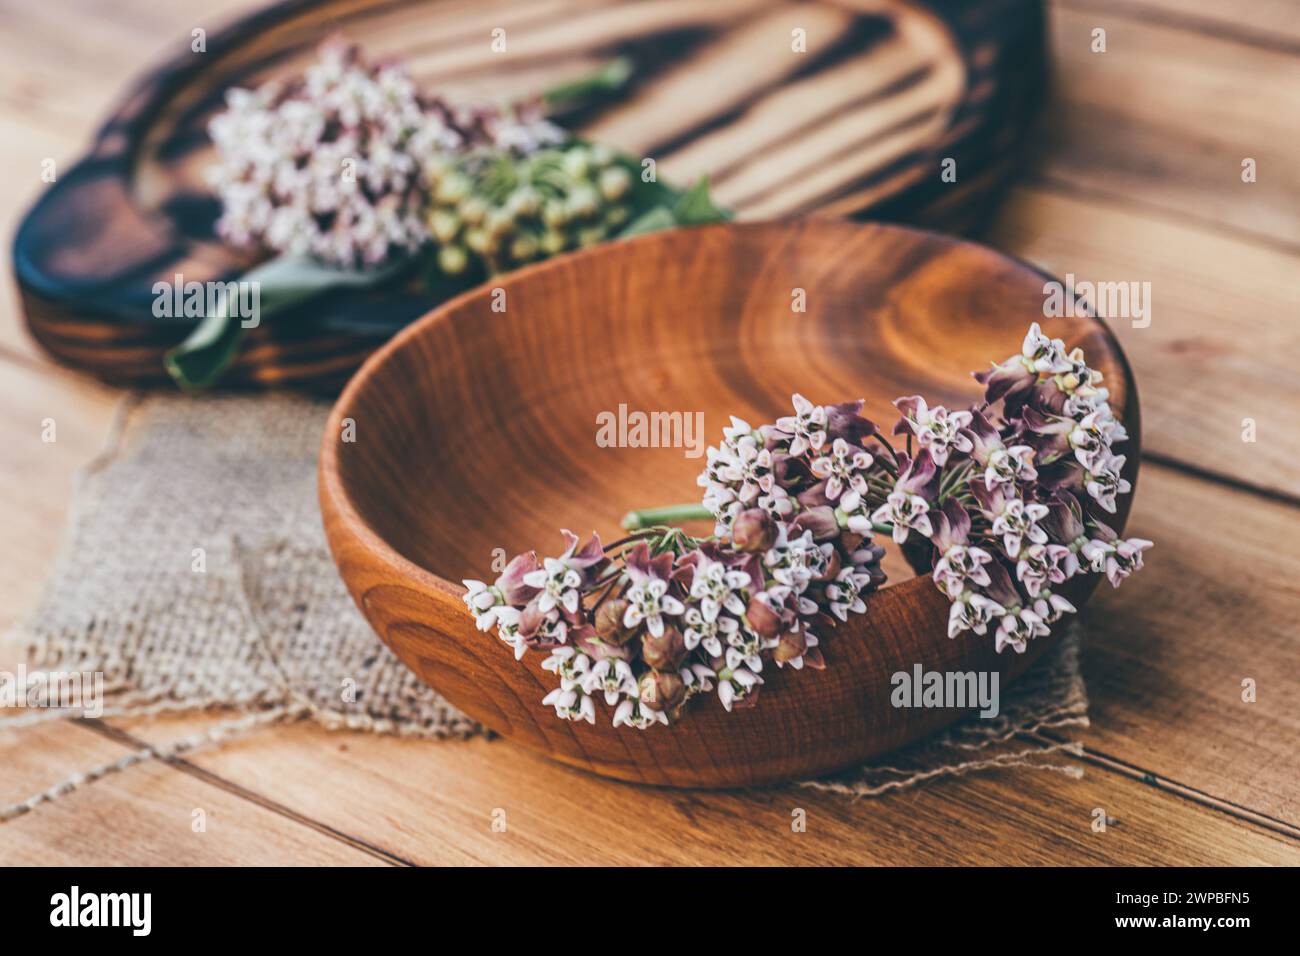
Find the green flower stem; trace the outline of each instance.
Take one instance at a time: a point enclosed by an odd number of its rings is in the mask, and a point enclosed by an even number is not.
[[[713,518],[712,513],[701,504],[692,503],[634,510],[627,513],[622,520],[621,525],[625,530],[638,531],[655,528],[659,526],[695,520],[708,520]],[[892,535],[893,524],[872,522],[871,527],[876,533]]]
[[[550,113],[582,105],[593,100],[597,100],[619,91],[631,77],[633,65],[628,57],[619,56],[593,71],[572,81],[552,87],[543,94],[543,100]]]
[[[643,528],[604,546],[605,554],[611,554],[621,549],[631,547],[637,542],[656,535],[660,529],[652,527]]]
[[[692,503],[636,510],[626,513],[621,523],[623,528],[630,531],[649,528],[661,525],[697,520],[710,520],[714,515],[702,505]]]
[[[947,499],[953,493],[955,489],[963,487],[965,482],[973,467],[972,462],[966,461],[942,476],[940,483],[940,487],[937,500],[940,504]]]

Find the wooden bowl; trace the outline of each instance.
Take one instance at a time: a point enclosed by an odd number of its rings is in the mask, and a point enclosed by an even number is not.
[[[898,576],[870,599],[869,611],[828,634],[825,671],[771,669],[757,706],[727,714],[713,696],[693,702],[680,722],[643,731],[613,727],[602,700],[595,725],[562,721],[540,700],[556,682],[535,652],[519,662],[496,636],[479,632],[461,600],[461,578],[493,579],[492,560],[534,548],[541,554],[560,553],[559,528],[617,538],[619,518],[630,508],[698,500],[695,478],[703,463],[682,448],[597,447],[597,414],[617,410],[704,412],[705,443],[715,444],[731,413],[758,424],[785,414],[794,391],[822,403],[865,397],[864,415],[889,428],[897,418],[891,399],[915,392],[952,407],[976,402],[980,389],[968,374],[1016,352],[1031,321],[1085,350],[1090,364],[1104,372],[1117,414],[1128,427],[1128,478],[1137,479],[1138,404],[1127,364],[1113,335],[1097,318],[1043,319],[1043,274],[975,244],[899,227],[808,220],[783,223],[733,224],[649,235],[534,266],[449,302],[404,331],[367,361],[337,401],[323,438],[319,482],[326,533],[344,582],[372,626],[402,660],[457,707],[502,735],[574,766],[630,781],[691,787],[761,784],[831,772],[924,737],[962,714],[950,709],[897,709],[890,704],[891,675],[918,665],[937,671],[998,670],[1004,687],[1058,637],[1039,639],[1023,655],[994,653],[992,636],[946,637],[947,602],[929,579]],[[1080,605],[1097,579],[1091,575],[1067,594]],[[791,310],[802,290],[807,312]],[[1124,524],[1129,496],[1116,517]]]

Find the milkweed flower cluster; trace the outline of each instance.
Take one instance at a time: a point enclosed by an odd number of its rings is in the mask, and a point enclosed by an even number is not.
[[[1017,355],[974,376],[985,386],[984,401],[960,411],[930,405],[920,396],[899,398],[892,439],[861,415],[861,400],[821,406],[795,394],[792,414],[756,428],[734,417],[698,479],[716,533],[702,540],[670,527],[644,529],[608,546],[564,532],[567,547],[559,557],[539,559],[534,551],[514,558],[494,584],[467,580],[465,600],[482,631],[495,630],[520,658],[531,649],[549,654],[543,666],[561,682],[544,700],[562,718],[595,722],[598,699],[612,710],[613,725],[645,728],[675,720],[692,697],[714,692],[726,710],[753,705],[772,667],[824,668],[823,642],[839,623],[868,610],[868,596],[885,581],[876,534],[888,535],[951,601],[948,635],[993,633],[996,649],[1021,652],[1073,606],[1059,588],[1076,575],[1103,572],[1114,586],[1138,569],[1151,541],[1121,538],[1102,519],[1130,489],[1114,446],[1128,436],[1112,413],[1100,374],[1034,324]]]
[[[883,550],[861,537],[834,543],[817,542],[810,531],[798,531],[755,508],[738,522],[746,537],[699,541],[673,529],[651,529],[605,547],[595,535],[580,547],[578,537],[565,530],[566,549],[559,557],[539,559],[534,551],[515,557],[495,582],[467,581],[465,599],[481,630],[492,630],[513,649],[517,659],[532,649],[549,655],[541,666],[557,675],[560,684],[542,700],[564,718],[594,722],[598,699],[610,709],[613,724],[642,729],[677,718],[690,698],[715,692],[725,710],[754,705],[770,667],[824,667],[819,638],[838,621],[866,611],[865,597],[885,579],[877,564]]]
[[[476,265],[490,275],[574,249],[592,246],[618,233],[632,218],[632,176],[613,151],[602,145],[539,143],[537,148],[523,155],[495,150],[477,150],[458,157],[438,156],[425,166],[432,196],[426,221],[439,246],[438,263],[444,274],[455,276]]]
[[[613,725],[645,728],[677,719],[690,698],[714,693],[726,711],[753,705],[773,668],[824,668],[822,641],[836,624],[867,610],[867,597],[886,579],[878,564],[884,551],[865,534],[825,524],[818,510],[788,521],[777,508],[759,506],[747,491],[746,506],[728,520],[725,534],[698,540],[675,528],[646,529],[605,547],[595,535],[580,548],[577,536],[564,531],[567,547],[559,557],[539,559],[533,551],[512,559],[496,582],[466,581],[466,602],[482,630],[493,630],[521,657],[531,649],[549,654],[542,666],[559,677],[560,685],[543,699],[563,718],[594,722],[598,700],[610,708]],[[837,407],[830,435],[859,437],[873,430],[852,404]],[[727,439],[748,449],[754,433],[737,421]]]
[[[402,65],[366,63],[357,47],[331,40],[302,77],[286,82],[269,82],[255,90],[233,89],[226,94],[226,110],[212,118],[208,129],[219,159],[207,174],[223,205],[216,232],[234,246],[262,246],[279,253],[311,255],[344,269],[378,266],[396,254],[412,251],[430,239],[426,220],[431,191],[426,169],[435,158],[487,147],[506,154],[521,154],[555,142],[562,134],[531,108],[504,109],[455,106],[421,93]]]

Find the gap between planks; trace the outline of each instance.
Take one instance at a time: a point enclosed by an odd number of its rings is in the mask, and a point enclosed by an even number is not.
[[[171,756],[156,758],[177,770],[248,802],[352,847],[395,866],[416,866],[414,862],[296,811],[284,805],[199,766],[182,757]],[[98,719],[77,719],[72,722],[132,750],[152,750],[152,745],[119,728]]]
[[[1074,182],[1052,174],[1050,158],[1039,162],[1036,166],[1022,170],[1016,181],[1009,184],[1011,189],[1029,187],[1068,198],[1096,205],[1130,211],[1136,210],[1149,217],[1163,220],[1174,226],[1223,235],[1241,242],[1262,246],[1284,254],[1300,257],[1300,244],[1267,233],[1257,232],[1231,222],[1203,216],[1147,201],[1131,193],[1113,192],[1102,187]]]
[[[1228,801],[1186,784],[1154,773],[1129,762],[1084,745],[1080,758],[1093,765],[1199,805],[1296,841],[1300,846],[1300,827],[1240,804]],[[1065,739],[1049,731],[1040,731],[1027,734],[1029,738],[1045,744],[1066,743]]]
[[[1142,462],[1154,464],[1199,480],[1251,494],[1265,500],[1291,507],[1300,508],[1300,496],[1282,490],[1258,486],[1244,480],[1220,474],[1209,469],[1160,453],[1149,453],[1144,451],[1141,456]]]

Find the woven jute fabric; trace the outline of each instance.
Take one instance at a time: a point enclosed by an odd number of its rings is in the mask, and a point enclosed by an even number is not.
[[[484,731],[423,684],[380,643],[350,600],[328,554],[317,505],[315,462],[328,405],[299,395],[157,396],[127,403],[108,447],[80,476],[64,548],[39,606],[19,632],[31,671],[99,672],[104,675],[103,717],[225,710],[230,717],[202,733],[140,751],[77,775],[0,812],[0,819],[20,814],[77,786],[145,760],[187,752],[269,724],[314,720],[330,728],[434,738],[470,736]],[[805,784],[860,795],[874,795],[945,775],[1001,766],[1043,766],[1078,774],[1079,768],[1054,762],[1058,751],[1080,752],[1065,730],[1086,724],[1087,700],[1079,673],[1077,638],[1073,635],[1002,696],[999,718],[971,721],[907,752],[839,779]],[[65,710],[30,708],[0,713],[0,729],[68,716]]]

